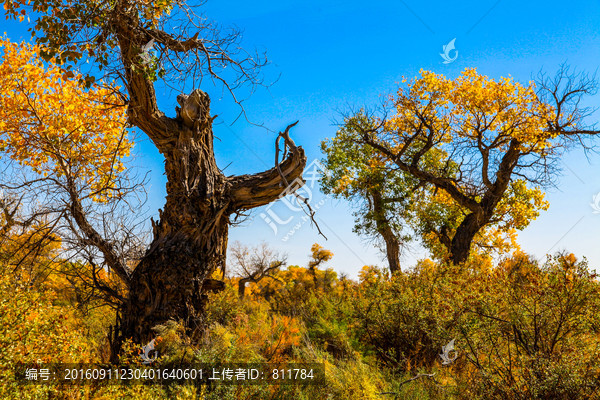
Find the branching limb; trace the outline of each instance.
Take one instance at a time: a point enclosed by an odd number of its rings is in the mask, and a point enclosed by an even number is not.
[[[290,189],[297,189],[289,187],[288,182],[297,182],[302,180],[302,173],[306,164],[306,157],[302,147],[296,146],[289,136],[289,129],[294,126],[297,122],[287,127],[284,133],[279,135],[278,140],[283,135],[287,148],[289,148],[289,153],[286,159],[282,163],[277,162],[275,167],[263,172],[257,174],[233,176],[228,178],[231,186],[232,207],[234,211],[241,210],[245,210],[265,205],[281,197],[282,194],[289,194]],[[275,159],[278,160],[278,154]]]
[[[140,53],[142,46],[146,44],[142,34],[131,26],[125,17],[115,22],[119,46],[124,69],[124,78],[129,94],[128,110],[129,122],[138,127],[147,134],[161,152],[165,153],[173,144],[178,128],[177,123],[174,119],[166,117],[158,108],[154,86],[144,67]]]
[[[98,276],[97,272],[100,268],[95,264],[90,257],[88,260],[91,266],[91,273],[93,281],[94,287],[104,293],[104,294],[117,300],[118,302],[122,303],[126,300],[114,289],[101,282],[101,280]]]
[[[432,184],[439,188],[444,190],[449,194],[461,205],[474,212],[479,211],[481,206],[474,200],[470,197],[464,194],[450,178],[438,177],[429,172],[421,170],[418,166],[406,163],[400,159],[400,157],[387,147],[377,141],[367,132],[363,132],[362,138],[364,142],[388,157],[402,170],[411,174],[418,179]]]
[[[73,182],[69,180],[68,188],[70,200],[70,212],[77,225],[85,235],[86,244],[92,245],[99,249],[102,253],[106,263],[122,280],[126,284],[129,282],[130,270],[119,258],[112,244],[101,236],[95,228],[90,223],[87,218],[77,191]]]

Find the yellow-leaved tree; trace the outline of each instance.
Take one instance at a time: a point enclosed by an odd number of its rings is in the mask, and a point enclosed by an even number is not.
[[[0,38],[0,151],[4,175],[0,185],[4,191],[1,196],[4,225],[2,240],[13,241],[25,256],[11,259],[20,267],[50,241],[62,247],[61,259],[75,258],[84,262],[55,264],[52,269],[57,270],[57,265],[70,267],[62,272],[77,279],[82,286],[115,306],[122,302],[129,273],[127,263],[127,244],[117,235],[110,235],[110,226],[122,221],[109,220],[107,211],[114,211],[117,204],[137,187],[127,176],[124,163],[133,146],[126,128],[126,107],[111,85],[91,84],[88,89],[77,74],[67,73],[52,61],[43,62],[39,55],[43,47],[22,43],[15,43],[6,38]]]
[[[67,191],[76,190],[80,199],[88,197],[100,201],[121,194],[118,185],[119,173],[124,170],[122,159],[128,155],[132,146],[125,128],[126,116],[123,102],[110,89],[94,85],[88,90],[84,89],[75,76],[69,77],[57,66],[50,63],[44,64],[39,56],[40,47],[27,44],[17,44],[0,37],[0,48],[3,52],[0,67],[0,150],[9,157],[30,168],[32,172],[45,177],[51,176],[63,185]]]
[[[581,98],[596,91],[595,81],[584,74],[571,73],[564,65],[553,79],[541,74],[536,81],[523,85],[510,78],[493,79],[477,73],[475,69],[467,69],[455,80],[426,70],[399,89],[396,95],[389,97],[394,111],[390,117],[373,115],[346,119],[346,130],[352,132],[354,141],[372,149],[387,161],[387,167],[408,175],[430,188],[416,202],[417,229],[430,247],[443,248],[451,261],[458,265],[466,261],[475,242],[491,244],[505,243],[514,236],[515,230],[522,229],[549,205],[544,201],[542,189],[556,178],[557,163],[565,150],[575,145],[588,146],[586,140],[599,132],[585,122],[590,111],[582,107]],[[432,163],[432,154],[437,161]]]

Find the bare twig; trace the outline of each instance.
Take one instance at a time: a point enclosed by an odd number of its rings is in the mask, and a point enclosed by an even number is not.
[[[284,139],[284,152],[283,159],[288,148],[293,153],[297,152],[297,147],[289,135],[289,130],[296,125],[300,121],[297,121],[287,126],[284,132],[279,132],[275,142],[275,165],[282,180],[286,187],[289,187],[290,185],[285,176],[281,170],[279,162],[279,155],[280,149],[279,145],[280,139]],[[295,190],[291,193],[298,199],[300,203],[304,204],[306,208],[302,208],[303,210],[317,229],[319,234],[327,240],[327,237],[322,232],[314,217],[315,216],[315,212],[310,205],[308,199],[300,195]]]

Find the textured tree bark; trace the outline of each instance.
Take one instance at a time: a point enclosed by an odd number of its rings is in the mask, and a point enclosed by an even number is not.
[[[478,223],[477,218],[475,213],[468,214],[457,229],[451,241],[450,254],[450,260],[456,265],[462,264],[467,260],[470,253],[471,245],[476,234],[485,224]]]
[[[119,312],[120,316],[113,345],[115,358],[123,339],[130,338],[136,343],[146,343],[154,337],[153,327],[171,320],[182,322],[193,339],[202,330],[204,310],[208,291],[222,289],[223,283],[209,278],[214,270],[225,265],[229,222],[230,215],[242,210],[266,204],[276,199],[285,189],[280,173],[275,167],[260,174],[225,177],[217,166],[213,151],[212,119],[209,113],[209,96],[196,89],[188,98],[199,104],[196,114],[177,117],[178,131],[172,146],[162,147],[167,178],[167,195],[164,211],[160,211],[160,220],[153,224],[153,240],[148,250],[129,278],[129,296]],[[306,160],[303,149],[288,142],[289,156],[280,164],[279,169],[289,182],[301,176]]]
[[[289,136],[290,124],[278,138],[284,139],[287,157],[271,169],[256,174],[225,177],[218,168],[214,157],[212,123],[209,95],[195,89],[189,96],[181,95],[176,98],[180,105],[176,118],[167,117],[158,107],[153,82],[145,71],[145,66],[140,57],[140,49],[153,40],[174,51],[187,51],[173,46],[173,41],[180,43],[163,32],[155,32],[152,36],[140,25],[135,9],[126,1],[117,3],[111,24],[116,36],[124,69],[124,78],[129,95],[128,104],[129,124],[136,126],[146,134],[164,157],[167,180],[167,198],[158,222],[153,222],[153,240],[147,252],[133,271],[127,273],[124,279],[129,291],[119,311],[111,345],[112,361],[116,361],[123,339],[130,338],[134,343],[143,344],[154,338],[153,327],[171,320],[182,321],[192,339],[202,330],[207,291],[221,289],[224,284],[210,278],[217,267],[224,267],[228,235],[229,217],[238,212],[267,204],[277,199],[286,189],[285,183],[300,178],[307,161],[303,149],[295,144]],[[196,40],[197,34],[190,43],[200,50],[207,51],[201,39]]]
[[[400,250],[399,252],[400,247],[399,242],[395,235],[388,229],[384,233],[383,237],[386,244],[386,255],[391,273],[401,272],[401,268],[399,258]]]
[[[386,257],[388,261],[389,268],[391,273],[401,272],[401,268],[399,259],[400,249],[400,243],[398,239],[390,226],[389,222],[385,215],[385,211],[383,207],[384,203],[380,192],[375,191],[370,193],[373,199],[373,208],[377,231],[382,237],[385,243],[386,249]]]

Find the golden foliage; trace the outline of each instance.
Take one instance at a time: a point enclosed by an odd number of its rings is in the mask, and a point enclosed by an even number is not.
[[[38,55],[41,48],[24,43],[16,45],[5,38],[0,38],[0,48],[3,52],[0,67],[0,150],[13,159],[40,175],[66,179],[69,184],[77,184],[87,189],[91,198],[100,201],[119,194],[115,181],[116,175],[124,169],[122,158],[128,156],[133,144],[129,141],[125,127],[126,117],[124,104],[109,87],[93,86],[87,91],[78,82],[77,75],[69,77],[58,67],[50,62],[44,65]]]
[[[540,152],[550,145],[550,141],[558,134],[547,129],[547,122],[554,111],[552,107],[540,101],[535,92],[535,82],[530,82],[526,87],[510,78],[491,79],[486,76],[478,74],[475,68],[466,68],[457,79],[452,80],[430,71],[421,70],[419,78],[414,79],[408,83],[408,90],[400,88],[392,100],[397,110],[397,115],[387,121],[387,129],[410,133],[423,117],[431,121],[428,130],[437,132],[437,137],[433,140],[448,143],[462,138],[481,140],[485,143],[499,141],[501,149],[505,148],[513,138],[521,142],[523,151]]]

